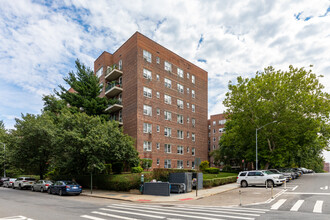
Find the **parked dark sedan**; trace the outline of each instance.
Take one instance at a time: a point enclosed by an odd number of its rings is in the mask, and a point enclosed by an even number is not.
[[[47,191],[50,194],[58,194],[61,196],[67,194],[75,195],[79,195],[82,191],[82,187],[77,183],[73,181],[56,181],[55,183],[50,186],[49,187]]]

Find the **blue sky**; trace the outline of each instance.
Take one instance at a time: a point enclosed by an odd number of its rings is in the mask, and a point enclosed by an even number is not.
[[[93,67],[94,60],[104,51],[113,52],[134,33],[138,31],[207,71],[209,75],[209,115],[220,113],[225,110],[222,104],[229,80],[235,81],[237,76],[251,77],[256,72],[270,65],[278,69],[287,69],[290,64],[296,67],[308,67],[313,64],[313,72],[326,76],[320,81],[326,86],[325,91],[330,92],[330,0],[316,1],[250,1],[244,0],[240,1],[224,0],[219,1],[171,0],[158,1],[146,0],[111,1],[101,0],[90,1],[86,0],[44,1],[19,0],[15,1],[0,0],[0,120],[4,120],[6,128],[13,128],[15,122],[14,118],[27,113],[39,113],[43,106],[42,95],[51,93],[59,84],[63,84],[63,76],[74,69],[74,60],[78,58],[88,66]]]

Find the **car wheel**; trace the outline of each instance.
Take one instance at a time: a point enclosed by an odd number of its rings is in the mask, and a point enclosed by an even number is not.
[[[35,191],[33,186],[32,188],[31,186],[31,190],[34,191]]]
[[[242,187],[244,188],[248,186],[248,183],[245,181],[241,181],[241,187]]]
[[[52,194],[51,189],[49,187],[47,191],[49,193],[47,194]]]
[[[59,195],[62,196],[63,196],[63,193],[61,188],[59,191]]]
[[[40,191],[42,194],[44,191],[44,190],[41,186]]]
[[[21,190],[22,188],[20,183],[18,189]]]
[[[275,185],[274,184],[272,180],[268,180],[266,181],[267,187],[271,187]]]

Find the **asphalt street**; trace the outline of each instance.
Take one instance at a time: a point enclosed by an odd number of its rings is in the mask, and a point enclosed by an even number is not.
[[[94,198],[83,196],[60,196],[26,190],[16,190],[4,188],[0,188],[0,219],[32,220],[53,219],[81,219],[103,220],[108,219],[166,219],[170,220],[191,219],[242,219],[246,220],[261,219],[330,219],[330,174],[306,174],[301,178],[287,184],[287,189],[284,191],[284,186],[276,188],[276,198],[270,199],[270,190],[262,187],[250,187],[242,189],[233,190],[223,193],[198,200],[181,202],[168,204],[150,203],[137,203],[107,199]],[[244,190],[242,195],[244,196],[242,206],[231,204],[233,200],[238,198],[238,190]],[[254,201],[254,197],[262,198],[262,195],[267,203],[262,203],[251,205]]]

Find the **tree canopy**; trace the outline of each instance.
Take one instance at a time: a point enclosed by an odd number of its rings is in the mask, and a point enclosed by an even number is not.
[[[330,131],[329,127],[330,97],[328,93],[322,91],[324,87],[319,81],[318,76],[311,71],[303,68],[295,68],[290,66],[288,71],[275,70],[273,67],[268,67],[262,72],[257,72],[254,78],[249,79],[247,78],[238,77],[236,85],[230,82],[228,86],[229,90],[224,101],[229,119],[226,124],[226,131],[219,142],[219,149],[213,153],[216,162],[219,162],[240,164],[243,158],[247,162],[255,162],[256,144],[256,129],[258,129],[258,156],[259,164],[266,169],[270,166],[272,167],[287,166],[305,166],[310,168],[319,169],[322,162],[322,150],[328,149],[328,145]]]

